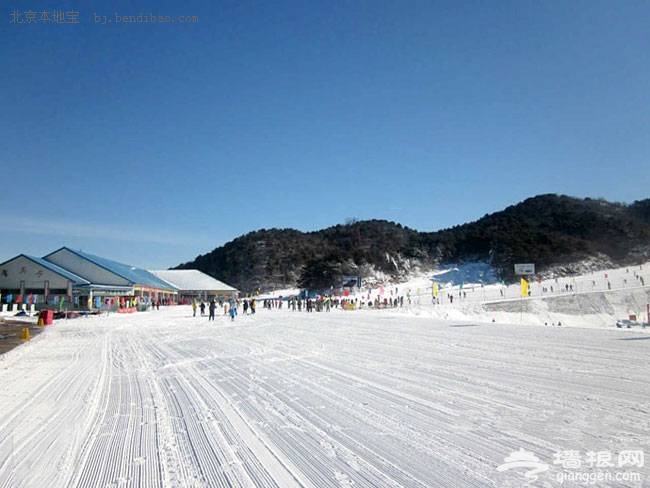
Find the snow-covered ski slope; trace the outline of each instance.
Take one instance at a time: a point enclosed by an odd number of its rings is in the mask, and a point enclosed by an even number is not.
[[[496,467],[512,452],[524,447],[552,466],[533,486],[560,486],[551,478],[559,468],[552,464],[553,453],[562,450],[595,451],[650,450],[650,337],[634,330],[609,330],[444,322],[422,317],[397,316],[378,311],[337,311],[310,314],[276,310],[209,323],[206,318],[192,318],[189,306],[155,312],[60,321],[32,341],[0,357],[0,487],[410,487],[417,488],[522,486],[526,480],[517,472],[496,472]],[[648,486],[647,480],[608,486]]]
[[[405,307],[397,308],[394,312],[428,316],[433,319],[446,319],[524,324],[558,324],[588,328],[599,327],[611,328],[617,320],[635,315],[639,321],[647,321],[647,306],[650,302],[650,263],[646,262],[638,265],[601,270],[574,276],[530,281],[530,296],[522,300],[520,284],[516,283],[508,285],[496,284],[483,285],[477,282],[464,282],[463,286],[440,279],[450,274],[437,272],[415,275],[406,282],[389,284],[371,289],[364,289],[352,297],[362,300],[406,296]],[[460,271],[466,276],[478,275],[477,270],[485,275],[487,268],[479,263],[471,263],[451,268]],[[434,307],[432,297],[432,276],[439,282],[438,303]]]

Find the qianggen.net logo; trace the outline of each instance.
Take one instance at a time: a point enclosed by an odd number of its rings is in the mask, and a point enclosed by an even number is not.
[[[524,485],[532,485],[543,476],[545,481],[554,480],[561,486],[565,483],[590,485],[594,486],[625,482],[640,483],[646,476],[633,468],[644,468],[644,450],[620,450],[616,456],[610,451],[587,451],[583,454],[578,450],[566,450],[554,452],[551,464],[544,462],[532,452],[521,448],[504,457],[504,463],[496,467],[497,472],[509,472],[520,481],[525,481]]]

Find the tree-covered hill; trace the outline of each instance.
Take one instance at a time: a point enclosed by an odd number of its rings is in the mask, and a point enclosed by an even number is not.
[[[581,199],[565,196],[548,194],[534,197],[473,222],[434,232],[419,232],[396,223],[383,220],[356,221],[313,232],[302,232],[291,229],[263,229],[249,233],[177,267],[181,269],[196,268],[225,281],[244,291],[295,286],[320,287],[349,274],[367,276],[380,272],[398,278],[416,267],[430,268],[439,263],[478,260],[488,260],[504,279],[512,279],[512,265],[517,262],[534,262],[540,272],[555,266],[566,265],[593,257],[609,264],[627,264],[650,257],[650,198],[630,205],[608,202],[601,199]]]

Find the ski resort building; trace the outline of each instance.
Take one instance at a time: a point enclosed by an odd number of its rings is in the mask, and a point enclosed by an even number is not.
[[[38,257],[21,254],[0,265],[0,293],[4,299],[1,301],[5,304],[45,304],[45,297],[50,297],[54,302],[61,297],[70,297],[81,287],[86,287],[91,284],[86,280],[55,264]]]
[[[80,276],[90,282],[86,295],[91,300],[95,297],[103,297],[126,296],[151,300],[173,300],[177,294],[177,289],[172,285],[158,278],[148,271],[137,267],[121,263],[80,251],[72,250],[65,246],[47,255],[43,259],[53,263]]]
[[[214,298],[229,298],[239,293],[237,289],[218,280],[198,270],[155,270],[151,273],[178,289],[179,299],[180,302],[187,302],[195,298],[201,298],[205,299]]]
[[[3,303],[28,303],[40,306],[65,304],[66,308],[123,308],[125,303],[161,301],[165,303],[175,302],[178,294],[177,288],[146,270],[83,252],[63,247],[41,258],[21,254],[0,265],[0,292],[3,298]]]

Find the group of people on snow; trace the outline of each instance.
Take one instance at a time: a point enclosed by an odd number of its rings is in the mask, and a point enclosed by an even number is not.
[[[220,298],[216,301],[213,297],[209,302],[195,299],[192,302],[193,317],[196,317],[197,308],[200,312],[201,317],[205,316],[206,307],[208,311],[208,320],[214,321],[217,308],[224,310],[223,311],[223,315],[229,315],[232,322],[238,314],[238,309],[240,305],[242,306],[244,315],[252,314],[256,314],[256,302],[255,298],[248,299],[248,298],[242,300],[233,298],[226,300]]]

